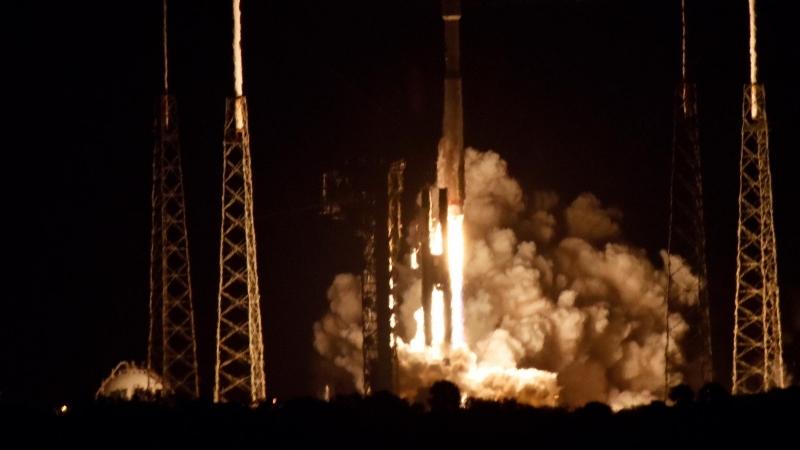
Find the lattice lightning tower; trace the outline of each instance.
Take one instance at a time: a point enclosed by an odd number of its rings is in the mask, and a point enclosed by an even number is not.
[[[687,373],[687,379],[682,380],[696,389],[713,380],[713,375],[705,250],[705,235],[700,153],[695,88],[687,75],[686,58],[686,27],[685,0],[681,0],[682,36],[682,51],[681,80],[676,93],[674,120],[670,201],[670,217],[668,254],[682,257],[684,263],[679,263],[671,257],[667,260],[668,280],[667,337],[665,383],[665,394],[680,381],[673,376],[680,371]],[[670,316],[679,312],[690,325],[686,335],[678,336]],[[676,339],[682,340],[687,367],[681,367],[676,362]],[[680,292],[674,280],[689,278],[688,292]],[[677,300],[676,296],[687,296],[697,298],[696,303],[687,305]]]
[[[217,344],[214,402],[235,402],[255,404],[266,399],[266,384],[264,368],[263,343],[257,268],[255,231],[253,217],[253,192],[249,138],[247,103],[242,91],[241,18],[239,0],[233,0],[234,26],[234,76],[235,98],[227,98],[224,143],[224,153],[220,263],[220,283],[218,303]]]
[[[771,389],[784,387],[784,371],[780,317],[775,235],[773,219],[772,186],[769,158],[768,133],[764,87],[757,83],[756,75],[757,71],[755,45],[755,11],[754,0],[750,0],[750,46],[751,80],[744,90],[740,178],[737,272],[737,287],[735,303],[735,317],[732,390],[734,394],[746,394],[764,392]]]
[[[184,195],[175,97],[169,94],[167,64],[167,4],[163,1],[164,94],[157,101],[156,139],[153,156],[152,217],[150,284],[150,326],[148,352],[148,368],[161,376],[167,388],[177,395],[196,399],[199,394],[194,321]]]

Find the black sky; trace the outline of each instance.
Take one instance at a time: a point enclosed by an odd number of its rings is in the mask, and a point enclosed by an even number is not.
[[[3,6],[6,168],[4,227],[9,246],[4,267],[6,292],[0,308],[0,389],[5,397],[49,405],[91,395],[119,360],[145,360],[147,347],[149,236],[153,106],[161,87],[161,0],[81,1],[44,5],[25,1]],[[325,293],[335,273],[360,270],[360,248],[347,229],[318,216],[320,172],[357,156],[406,157],[409,192],[432,177],[442,113],[443,46],[439,2],[433,0],[317,1],[243,1],[244,90],[249,102],[259,264],[269,396],[313,395],[319,387],[311,327],[327,308]],[[680,0],[491,1],[463,0],[462,47],[466,145],[499,151],[526,191],[553,190],[567,203],[586,190],[624,212],[622,226],[629,243],[645,249],[653,260],[666,244],[673,91],[680,72]],[[217,287],[224,98],[232,94],[231,9],[229,0],[170,1],[170,86],[178,99],[203,394],[210,397]],[[747,1],[688,0],[690,69],[697,83],[706,196],[710,287],[716,368],[721,382],[729,383],[734,283],[742,85],[748,81]],[[766,85],[786,360],[793,372],[800,375],[800,248],[798,206],[800,106],[800,18],[788,2],[758,1],[759,79]]]

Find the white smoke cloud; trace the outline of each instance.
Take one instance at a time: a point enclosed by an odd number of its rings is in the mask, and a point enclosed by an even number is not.
[[[592,194],[582,194],[564,210],[565,236],[559,236],[555,211],[559,197],[552,193],[533,194],[532,216],[521,217],[526,210],[520,185],[508,175],[506,164],[497,153],[466,150],[466,195],[464,211],[468,238],[464,276],[464,303],[466,348],[454,350],[447,361],[430,351],[414,352],[404,343],[399,345],[401,395],[414,398],[418,392],[439,379],[450,379],[469,395],[484,398],[513,397],[519,401],[538,405],[559,404],[574,407],[593,401],[604,401],[616,409],[645,403],[664,395],[665,356],[678,366],[684,363],[679,344],[688,327],[679,313],[667,317],[666,289],[667,275],[652,265],[644,251],[618,243],[622,235],[619,223],[621,212],[606,207]],[[317,351],[348,370],[360,381],[361,353],[356,348],[359,316],[333,301],[352,291],[352,304],[360,306],[359,290],[345,290],[346,283],[335,282],[329,293],[332,311],[315,326]],[[413,313],[420,308],[420,282],[406,281],[400,317],[405,329],[403,339],[408,343],[417,328]],[[688,306],[696,303],[696,277],[685,270],[686,274],[672,279],[677,292],[672,300]],[[670,354],[665,355],[667,319],[672,327]],[[518,239],[516,225],[531,232],[532,241]],[[682,259],[662,253],[674,265],[683,264]],[[329,315],[336,318],[328,330]],[[357,319],[355,323],[344,319],[344,315]],[[543,254],[536,242],[548,248]],[[681,373],[670,377],[680,381]],[[350,357],[359,362],[344,362]]]
[[[532,238],[537,244],[546,245],[550,243],[556,233],[557,220],[552,210],[559,204],[559,198],[557,194],[553,192],[537,191],[532,194],[529,206],[532,212],[528,218],[524,218],[515,226],[518,236]]]
[[[566,220],[569,236],[577,237],[590,242],[604,243],[620,237],[621,231],[618,223],[622,216],[621,212],[615,208],[602,209],[600,201],[591,193],[583,193],[566,209]]]
[[[522,190],[516,181],[507,176],[507,163],[500,158],[498,154],[493,152],[482,153],[469,149],[465,155],[465,191],[466,195],[464,207],[465,220],[475,232],[487,231],[503,225],[508,225],[517,219],[517,215],[524,210]]]
[[[361,278],[350,274],[341,274],[336,276],[327,294],[330,304],[330,309],[323,318],[314,324],[314,346],[318,353],[352,375],[355,386],[359,391],[363,389],[363,364],[362,345],[363,341],[361,307]]]

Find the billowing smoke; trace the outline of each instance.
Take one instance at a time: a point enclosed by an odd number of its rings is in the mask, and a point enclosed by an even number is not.
[[[314,346],[318,353],[352,375],[356,387],[360,392],[363,388],[363,362],[362,349],[363,337],[361,325],[362,320],[361,309],[361,278],[350,274],[339,274],[335,279],[327,294],[330,304],[330,311],[320,320],[314,324]]]
[[[497,153],[468,150],[466,154],[466,196],[464,210],[467,239],[464,296],[465,331],[468,348],[456,349],[445,359],[432,350],[414,351],[407,343],[414,337],[420,316],[420,284],[414,271],[403,270],[408,278],[400,316],[405,334],[398,348],[402,396],[411,397],[438,379],[448,379],[459,385],[466,395],[482,398],[513,398],[529,404],[579,406],[591,401],[604,401],[616,409],[648,402],[664,395],[665,357],[671,358],[670,366],[689,371],[680,351],[681,336],[689,329],[679,313],[669,316],[672,343],[669,355],[665,355],[667,332],[666,274],[651,263],[644,251],[622,243],[621,214],[616,208],[605,208],[593,194],[583,194],[565,206],[554,193],[534,193],[526,206],[520,185],[508,175],[506,164]],[[358,278],[340,274],[328,293],[332,310],[315,325],[315,346],[321,354],[353,374],[355,386],[361,386],[360,320]],[[672,280],[676,289],[671,302],[688,305],[698,302],[692,286],[698,279],[688,275]],[[673,265],[684,263],[680,257],[671,256]],[[679,381],[682,375],[678,372],[670,377]]]

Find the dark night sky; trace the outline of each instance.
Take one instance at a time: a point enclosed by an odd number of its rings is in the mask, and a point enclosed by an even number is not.
[[[119,360],[145,360],[147,343],[152,121],[161,78],[160,1],[81,1],[46,6],[28,1],[4,6],[4,36],[6,197],[12,199],[4,215],[7,240],[4,299],[0,308],[0,389],[5,397],[49,405],[91,395]],[[409,192],[432,176],[442,114],[443,42],[438,0],[244,1],[243,2],[244,89],[249,101],[261,293],[269,396],[315,395],[319,379],[311,326],[327,310],[326,289],[336,273],[359,270],[360,248],[347,229],[317,215],[321,172],[359,154],[407,158]],[[462,66],[465,106],[465,144],[501,153],[526,191],[554,190],[567,202],[587,190],[624,212],[622,226],[630,243],[645,248],[653,260],[666,245],[673,89],[680,73],[680,0],[491,1],[465,0],[462,24]],[[232,93],[231,9],[229,0],[170,1],[170,85],[178,98],[203,395],[210,396],[213,379],[213,343],[216,312],[224,98]],[[729,383],[734,286],[742,86],[748,81],[747,1],[689,0],[689,60],[697,82],[706,196],[710,285],[716,368],[723,383]],[[798,229],[800,115],[799,18],[790,2],[758,1],[759,75],[766,85],[786,360],[793,372],[800,375],[800,239]]]

